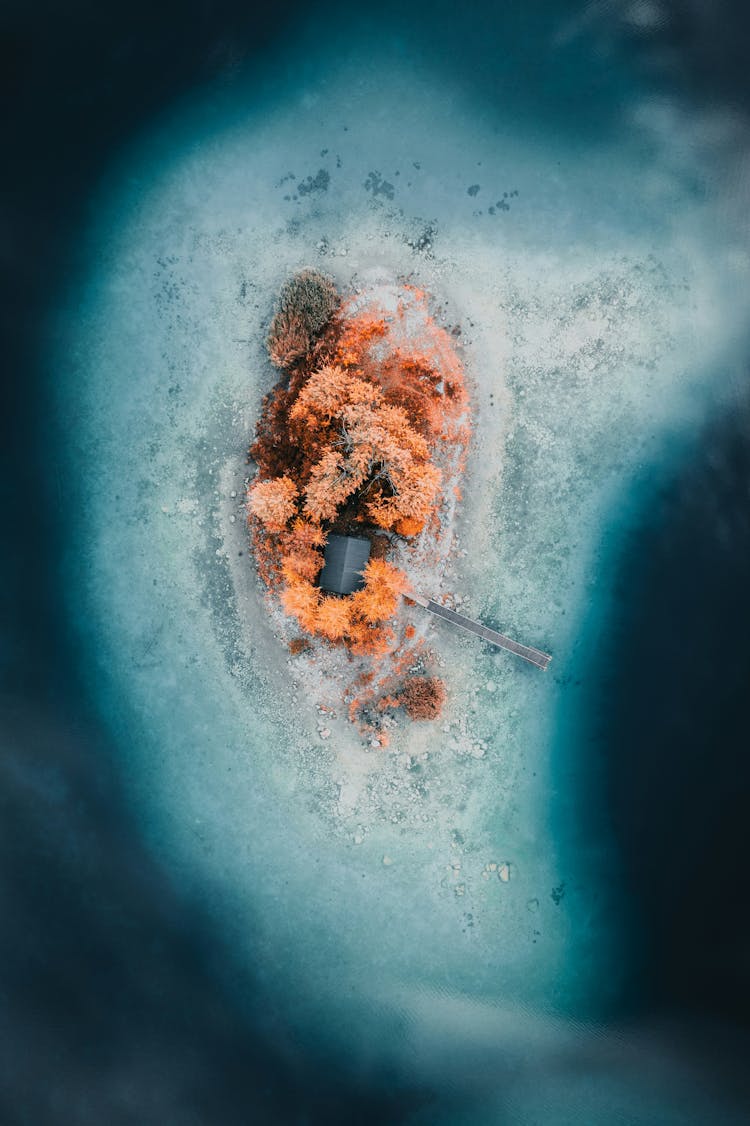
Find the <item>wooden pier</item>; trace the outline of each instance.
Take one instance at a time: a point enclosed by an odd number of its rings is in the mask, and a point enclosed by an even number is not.
[[[484,625],[420,595],[408,594],[409,598],[433,614],[485,640],[498,647],[513,653],[543,670],[547,669],[552,657],[532,647],[523,645]]]

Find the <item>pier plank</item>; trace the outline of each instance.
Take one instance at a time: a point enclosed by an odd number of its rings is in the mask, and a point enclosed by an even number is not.
[[[470,618],[421,595],[409,595],[413,600],[434,615],[448,621],[452,624],[526,660],[542,670],[546,670],[552,658],[550,655],[532,647],[524,645]]]

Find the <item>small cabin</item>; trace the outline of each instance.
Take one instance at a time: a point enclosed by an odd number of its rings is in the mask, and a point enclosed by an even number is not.
[[[324,550],[324,563],[319,580],[320,588],[335,594],[350,595],[364,586],[364,579],[362,574],[370,556],[371,545],[369,540],[363,537],[355,537],[330,534]]]

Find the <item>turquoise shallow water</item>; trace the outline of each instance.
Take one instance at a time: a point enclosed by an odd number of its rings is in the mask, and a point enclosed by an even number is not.
[[[678,160],[647,115],[621,111],[611,132],[602,119],[590,133],[533,112],[538,94],[489,109],[478,95],[488,71],[473,81],[409,37],[377,52],[354,30],[344,52],[308,39],[269,66],[267,80],[206,91],[166,118],[123,158],[102,189],[87,238],[87,279],[62,312],[50,364],[57,374],[57,409],[67,439],[65,481],[73,501],[65,580],[91,697],[115,740],[125,792],[150,849],[203,903],[239,967],[254,961],[271,1006],[305,1038],[317,1036],[353,1068],[370,1063],[460,1092],[474,1086],[479,1062],[521,1069],[517,1100],[530,1099],[529,1076],[563,1044],[588,1052],[593,1026],[615,1010],[631,972],[630,918],[608,817],[595,808],[596,772],[579,741],[591,666],[617,606],[614,557],[661,476],[667,477],[693,435],[732,395],[717,374],[739,344],[747,261],[695,186],[706,173],[688,137]],[[240,530],[243,456],[261,396],[274,378],[261,350],[263,332],[280,279],[301,262],[320,264],[344,284],[374,276],[414,275],[467,326],[464,356],[474,388],[476,435],[458,536],[467,549],[445,577],[485,617],[555,654],[548,679],[451,637],[434,634],[452,689],[449,729],[405,733],[393,756],[368,755],[344,732],[325,745],[263,618]],[[409,245],[429,227],[433,245],[428,255]],[[498,861],[511,865],[507,887],[490,874]],[[621,92],[628,75],[618,70],[609,92]]]

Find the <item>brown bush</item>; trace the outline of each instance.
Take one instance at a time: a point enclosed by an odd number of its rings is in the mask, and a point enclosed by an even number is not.
[[[279,311],[274,317],[267,339],[267,345],[270,359],[275,366],[281,369],[286,369],[299,360],[306,356],[310,346],[310,337],[304,326],[302,319],[293,311]]]
[[[446,697],[445,683],[438,678],[416,676],[407,680],[396,698],[397,703],[405,709],[410,718],[414,719],[433,720],[439,717]]]
[[[314,340],[321,332],[339,307],[340,299],[334,283],[329,277],[311,269],[306,269],[297,273],[284,284],[279,295],[267,339],[267,347],[272,364],[284,370],[307,355]]]

